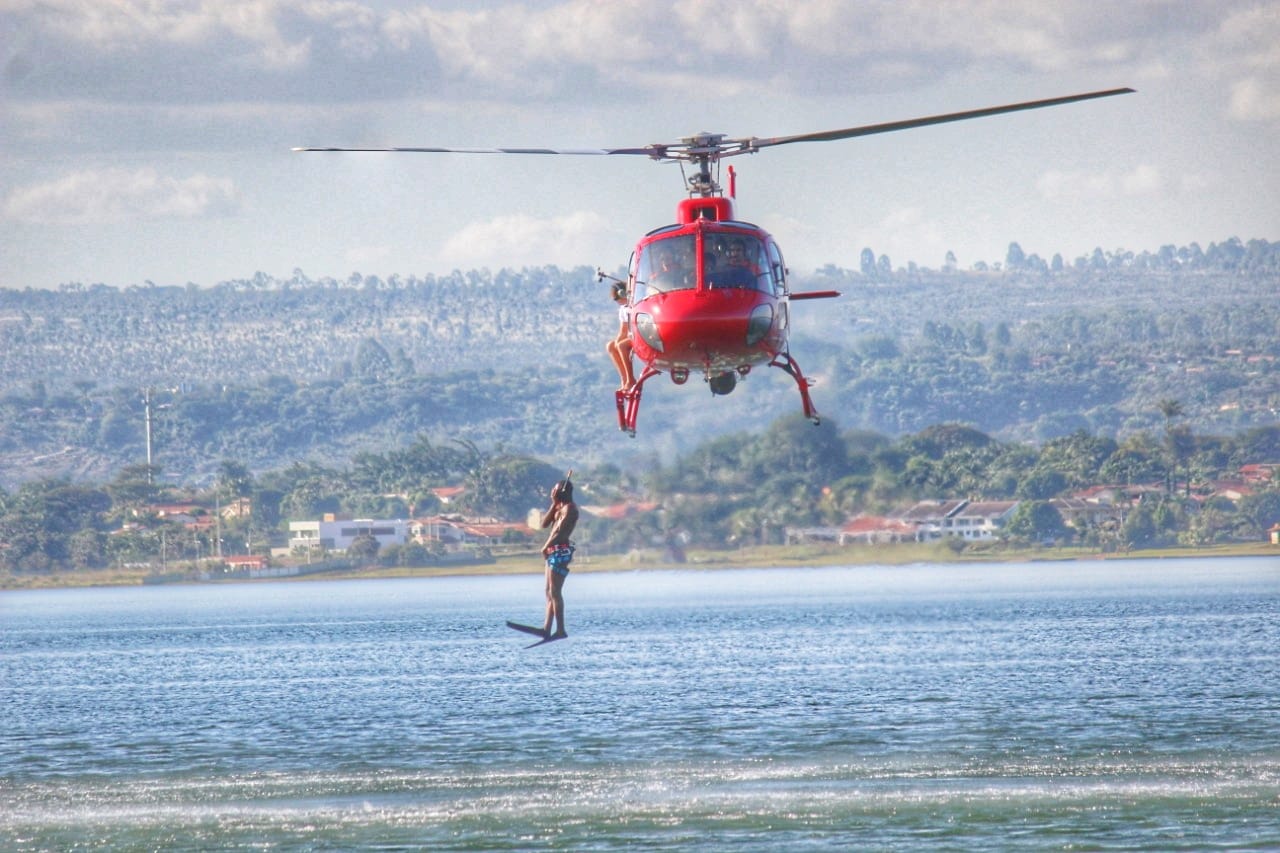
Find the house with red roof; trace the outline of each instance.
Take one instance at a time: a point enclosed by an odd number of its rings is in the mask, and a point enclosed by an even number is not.
[[[888,517],[862,514],[854,517],[839,528],[838,541],[840,545],[859,544],[888,544],[914,541],[918,530],[915,526],[901,519]]]
[[[627,501],[606,506],[591,506],[583,505],[579,508],[584,512],[596,517],[615,521],[624,519],[633,515],[655,511],[660,505],[655,502],[647,502]]]
[[[487,546],[496,545],[516,539],[528,539],[532,533],[525,523],[500,521],[496,519],[470,519],[457,515],[436,515],[416,519],[409,524],[409,534],[412,539],[423,544],[437,542],[447,546],[476,545]]]
[[[1253,463],[1242,465],[1239,470],[1243,482],[1253,485],[1264,485],[1270,483],[1280,467],[1280,463]]]
[[[465,486],[447,486],[443,487],[430,488],[431,493],[439,500],[441,504],[446,506],[451,504],[467,491]]]

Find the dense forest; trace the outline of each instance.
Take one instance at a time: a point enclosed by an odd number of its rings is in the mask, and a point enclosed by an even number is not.
[[[799,407],[793,383],[778,371],[757,370],[732,396],[712,398],[705,388],[650,382],[634,441],[617,433],[612,404],[613,373],[601,349],[615,322],[605,288],[589,269],[538,268],[419,277],[277,278],[262,274],[210,288],[65,284],[59,291],[0,290],[0,484],[12,489],[35,477],[107,482],[124,466],[147,461],[146,395],[149,399],[152,460],[177,484],[207,485],[226,458],[259,472],[299,463],[341,465],[358,453],[393,451],[423,434],[438,443],[460,438],[488,451],[507,448],[578,466],[610,460],[647,468],[676,459],[709,438],[765,426]],[[793,281],[795,289],[840,289],[840,300],[796,305],[791,350],[812,379],[818,409],[844,427],[902,436],[945,422],[962,422],[1002,440],[1038,443],[1082,430],[1117,439],[1163,427],[1159,401],[1179,400],[1187,425],[1198,433],[1228,435],[1275,423],[1280,405],[1280,243],[1230,239],[1207,248],[1165,246],[1156,252],[1101,251],[1070,261],[1027,256],[1013,243],[1004,262],[968,270],[897,268],[867,248],[859,271],[828,267]]]

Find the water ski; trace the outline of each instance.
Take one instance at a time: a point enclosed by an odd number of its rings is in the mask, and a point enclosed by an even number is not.
[[[530,648],[565,638],[564,636],[548,635],[542,628],[516,623],[508,620],[506,623],[508,627],[518,631],[536,636],[540,640],[525,648]]]

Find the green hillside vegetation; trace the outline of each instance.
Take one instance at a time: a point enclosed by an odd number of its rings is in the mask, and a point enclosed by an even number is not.
[[[666,512],[596,530],[603,548],[621,548],[669,536],[716,545],[775,539],[782,526],[824,523],[919,496],[1010,497],[1043,500],[1085,483],[1163,483],[1169,504],[1150,541],[1258,535],[1253,508],[1193,535],[1187,486],[1233,476],[1241,463],[1280,461],[1274,437],[1280,402],[1280,243],[1232,240],[1142,253],[1099,250],[1070,262],[1027,255],[1014,243],[1001,264],[900,269],[866,249],[859,271],[828,267],[792,282],[796,290],[839,288],[842,299],[795,305],[791,349],[810,377],[824,422],[818,429],[798,420],[795,386],[778,371],[756,370],[730,398],[714,398],[702,388],[649,383],[635,440],[617,432],[611,394],[617,379],[601,351],[616,322],[605,290],[588,268],[456,272],[443,277],[274,278],[263,274],[211,288],[66,284],[58,291],[0,289],[0,560],[30,569],[109,562],[147,551],[148,533],[103,538],[141,509],[141,499],[185,494],[207,503],[232,467],[254,484],[260,543],[286,519],[332,510],[389,516],[428,506],[428,487],[470,482],[474,511],[521,518],[527,504],[487,505],[486,478],[519,462],[542,483],[567,466],[590,473],[596,499],[658,501]],[[973,437],[941,453],[919,443],[943,429]],[[1090,467],[1059,449],[1093,441]],[[147,469],[144,393],[150,396],[152,468]]]
[[[542,268],[421,278],[273,279],[264,275],[211,288],[65,286],[60,292],[0,290],[0,484],[11,486],[50,473],[80,479],[109,479],[121,466],[145,460],[142,390],[153,389],[153,460],[178,482],[208,482],[219,459],[234,458],[259,471],[300,461],[343,462],[359,451],[386,451],[423,432],[438,442],[461,437],[484,448],[503,444],[549,457],[649,464],[655,452],[668,461],[701,439],[739,430],[747,417],[759,427],[798,408],[794,387],[777,371],[758,370],[733,397],[712,399],[699,388],[650,383],[635,442],[619,440],[611,411],[614,376],[601,350],[614,321],[604,289],[587,269]],[[1004,270],[824,269],[795,288],[839,288],[841,300],[796,305],[792,350],[813,379],[818,409],[848,427],[901,435],[944,422],[963,422],[1005,440],[1040,441],[1083,429],[1115,437],[1160,427],[1159,400],[1181,400],[1187,421],[1196,431],[1229,434],[1275,422],[1279,410],[1280,244],[1230,240],[1204,251],[1166,247],[1156,254],[1105,253],[1049,266],[1012,246]]]
[[[1233,501],[1214,495],[1217,480],[1234,478],[1249,460],[1280,459],[1280,426],[1256,428],[1231,438],[1193,434],[1184,424],[1172,422],[1162,435],[1140,432],[1121,442],[1081,431],[1034,446],[1000,441],[969,427],[945,423],[899,439],[861,430],[842,431],[829,421],[816,428],[799,416],[787,416],[760,432],[731,434],[708,441],[673,462],[644,472],[606,463],[576,472],[580,503],[588,508],[577,537],[599,554],[654,548],[667,552],[695,548],[726,549],[782,543],[786,529],[841,524],[857,514],[883,512],[921,498],[1022,499],[1003,537],[1010,546],[1072,541],[1102,551],[1263,540],[1267,529],[1280,520],[1280,482],[1261,483]],[[316,519],[326,512],[360,518],[408,518],[442,511],[431,487],[461,483],[467,490],[450,512],[521,520],[530,508],[544,505],[547,486],[559,476],[559,469],[528,455],[485,452],[463,441],[437,446],[422,436],[399,451],[361,454],[341,469],[301,463],[255,476],[235,461],[222,461],[212,487],[195,490],[164,483],[157,468],[129,465],[106,485],[76,484],[56,479],[32,481],[0,498],[0,570],[16,575],[193,561],[212,555],[215,529],[227,553],[263,552],[282,543],[287,519]],[[1116,526],[1069,528],[1046,500],[1097,483],[1152,483],[1150,493]],[[207,517],[243,496],[252,499],[252,515],[196,527],[162,515],[156,505],[186,503],[184,514]],[[432,554],[419,544],[376,555],[389,565],[427,563]],[[628,503],[645,507],[618,520],[591,516],[590,508]],[[509,544],[525,551],[534,543],[532,537],[514,537]]]

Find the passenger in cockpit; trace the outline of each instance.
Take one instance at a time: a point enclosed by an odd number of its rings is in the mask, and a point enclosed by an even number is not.
[[[636,281],[637,287],[634,300],[639,301],[653,293],[662,293],[692,288],[698,281],[698,272],[695,268],[694,241],[686,237],[678,237],[669,240],[652,243],[646,248],[640,265],[641,275]]]

